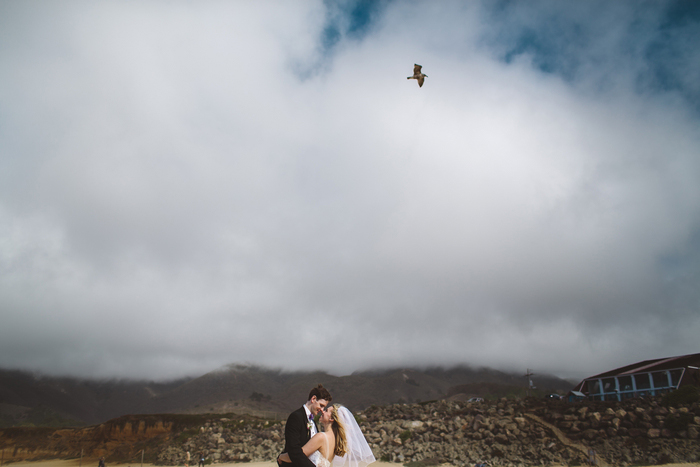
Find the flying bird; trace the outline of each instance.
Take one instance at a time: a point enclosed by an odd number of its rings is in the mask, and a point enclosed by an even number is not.
[[[423,87],[422,86],[424,82],[424,78],[428,76],[426,75],[421,72],[422,66],[417,64],[414,64],[414,72],[413,76],[410,76],[406,79],[415,79],[418,81],[419,87]]]

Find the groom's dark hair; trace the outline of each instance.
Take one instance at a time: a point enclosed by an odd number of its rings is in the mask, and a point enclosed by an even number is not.
[[[316,396],[317,400],[321,399],[326,400],[329,404],[332,400],[332,397],[328,390],[324,388],[322,384],[318,384],[318,386],[312,389],[309,394],[308,400],[311,400],[313,396]]]

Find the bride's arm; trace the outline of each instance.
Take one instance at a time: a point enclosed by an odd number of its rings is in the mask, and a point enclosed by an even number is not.
[[[308,457],[320,448],[322,442],[325,436],[325,433],[319,432],[312,437],[302,448],[304,454]],[[287,453],[283,453],[277,458],[282,462],[291,463],[291,459]]]

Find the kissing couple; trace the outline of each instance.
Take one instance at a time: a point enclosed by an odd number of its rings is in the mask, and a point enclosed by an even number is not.
[[[320,384],[310,391],[307,403],[289,415],[285,428],[285,452],[278,456],[277,461],[279,467],[365,467],[376,460],[363,434],[352,413],[346,408],[339,404],[330,405],[332,398],[328,390]],[[315,416],[319,414],[323,431],[319,433],[314,420]]]

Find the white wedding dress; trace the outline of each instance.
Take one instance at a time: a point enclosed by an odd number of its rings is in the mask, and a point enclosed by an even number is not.
[[[317,467],[331,467],[331,462],[327,459],[321,454],[321,450],[319,449],[310,455],[309,458]],[[324,437],[326,452],[331,453],[333,452],[332,448],[330,445],[328,437],[323,433],[321,433]]]
[[[331,463],[329,460],[322,456],[319,450],[317,450],[309,456],[309,458],[316,466],[317,467],[331,467]]]
[[[327,459],[321,455],[320,450],[315,451],[308,458],[318,467],[365,467],[376,460],[360,428],[351,412],[345,407],[341,406],[338,411],[340,420],[345,428],[347,448],[347,452],[343,457],[335,456],[332,463]],[[332,453],[332,447],[327,445],[327,452]],[[329,438],[324,437],[327,444]]]

